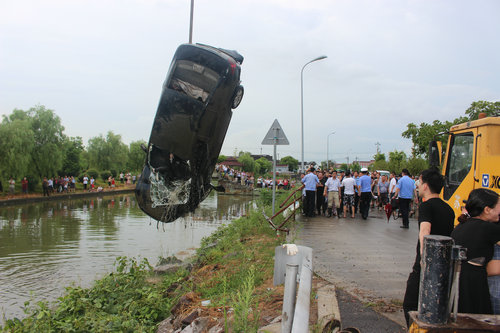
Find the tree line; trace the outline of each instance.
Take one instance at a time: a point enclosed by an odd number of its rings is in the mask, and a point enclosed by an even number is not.
[[[52,110],[42,105],[37,105],[27,110],[16,109],[9,115],[4,115],[0,125],[0,179],[28,177],[31,185],[37,184],[44,177],[66,176],[83,177],[84,173],[91,172],[100,176],[104,173],[108,173],[114,176],[123,171],[138,172],[142,169],[145,158],[145,154],[140,145],[146,142],[142,140],[135,141],[127,145],[123,143],[121,135],[109,131],[106,136],[100,135],[89,139],[88,144],[84,145],[82,138],[67,136],[64,132],[64,127],[59,116]]]

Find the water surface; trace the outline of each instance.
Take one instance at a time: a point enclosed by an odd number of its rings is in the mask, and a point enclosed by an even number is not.
[[[146,258],[154,265],[160,256],[166,257],[198,246],[202,238],[210,234],[223,223],[245,214],[252,204],[251,197],[219,196],[214,193],[201,203],[199,208],[193,213],[172,223],[160,224],[146,216],[138,207],[133,194],[38,203],[6,207],[0,207],[0,311],[6,318],[23,317],[22,307],[25,301],[54,300],[63,294],[64,287],[74,284],[87,287],[96,279],[113,270],[116,257],[123,256]]]

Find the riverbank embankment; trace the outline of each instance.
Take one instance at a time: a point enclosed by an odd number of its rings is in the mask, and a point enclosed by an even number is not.
[[[18,194],[10,198],[6,196],[0,197],[0,206],[7,206],[25,204],[30,203],[51,201],[66,200],[77,198],[94,197],[112,195],[130,193],[134,192],[135,186],[129,185],[124,185],[126,186],[110,189],[105,189],[101,191],[89,191],[77,190],[76,192],[72,192],[54,193],[49,196],[44,196],[40,194],[32,194],[26,195]]]

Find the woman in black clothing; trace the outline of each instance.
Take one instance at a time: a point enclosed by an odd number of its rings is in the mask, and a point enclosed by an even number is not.
[[[500,202],[498,194],[490,190],[481,188],[473,190],[470,194],[466,204],[467,216],[463,215],[459,218],[460,223],[454,230],[451,235],[456,244],[467,248],[467,261],[462,265],[462,269],[460,277],[458,312],[463,313],[492,314],[492,309],[489,292],[486,269],[486,265],[491,259],[493,255],[494,244],[500,241],[500,225],[494,222],[499,222],[500,210]]]

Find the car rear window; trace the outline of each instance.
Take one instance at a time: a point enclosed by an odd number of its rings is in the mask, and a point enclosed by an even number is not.
[[[207,67],[191,61],[185,60],[178,60],[175,65],[175,67],[169,83],[168,88],[181,92],[200,101],[205,102],[210,94],[215,90],[220,76],[214,71]]]

